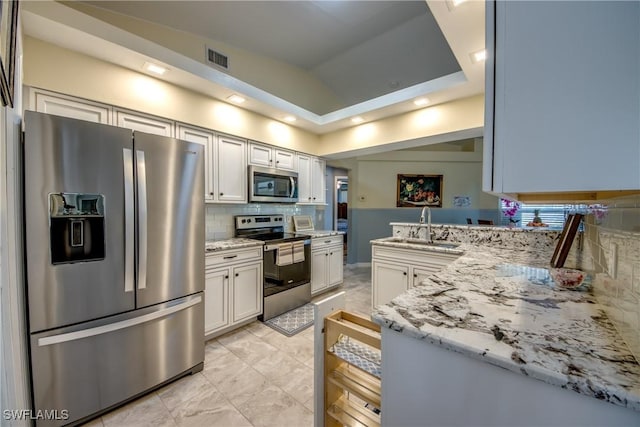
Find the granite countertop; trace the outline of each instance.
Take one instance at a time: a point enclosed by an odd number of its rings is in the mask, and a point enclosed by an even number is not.
[[[441,271],[386,304],[375,308],[371,316],[375,322],[398,332],[551,384],[635,410],[640,412],[640,366],[593,295],[588,280],[577,290],[557,289],[546,273],[549,260],[547,252],[533,252],[515,248],[507,249],[471,243],[461,243],[459,249],[465,253]]]
[[[243,238],[228,238],[230,239],[216,240],[210,240],[205,242],[205,252],[207,253],[219,251],[224,250],[237,249],[256,246],[260,246],[265,245],[263,241],[251,239]]]
[[[345,234],[344,231],[330,230],[310,230],[306,231],[298,231],[294,234],[299,235],[306,235],[315,238],[327,237],[337,235],[341,235]]]

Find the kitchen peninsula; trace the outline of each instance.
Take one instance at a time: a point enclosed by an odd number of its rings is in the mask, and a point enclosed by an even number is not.
[[[376,306],[371,318],[382,327],[383,374],[382,421],[384,425],[637,425],[640,421],[640,366],[591,292],[589,283],[574,291],[557,289],[546,272],[557,232],[490,227],[446,226],[434,225],[435,241],[455,241],[463,255],[387,304]],[[395,238],[373,240],[372,245],[408,247],[397,238],[406,237],[410,224],[393,224]],[[574,266],[578,259],[574,255],[567,266]],[[441,251],[449,249],[434,248],[424,250]]]

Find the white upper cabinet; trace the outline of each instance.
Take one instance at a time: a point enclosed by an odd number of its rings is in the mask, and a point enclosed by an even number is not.
[[[29,88],[29,94],[28,95],[31,108],[35,111],[50,114],[104,124],[111,124],[112,108],[108,105],[98,103],[48,92],[37,89]]]
[[[172,121],[153,116],[147,115],[137,112],[115,109],[115,115],[116,119],[115,124],[120,127],[128,128],[137,131],[169,137],[174,137],[174,124]]]
[[[247,144],[246,140],[224,135],[218,135],[216,153],[214,166],[215,170],[216,199],[220,202],[231,203],[246,203],[248,196],[247,175],[248,177],[247,162]]]
[[[206,130],[180,124],[177,128],[178,134],[178,138],[185,141],[201,144],[204,148],[205,162],[205,202],[211,202],[215,201],[214,184],[214,169],[212,166],[214,163],[213,154],[215,150],[215,133]]]
[[[487,50],[483,190],[499,193],[514,194],[566,192],[605,192],[611,190],[640,190],[640,16],[640,2],[597,2],[487,1]]]
[[[326,188],[325,183],[326,179],[325,175],[326,167],[325,161],[314,156],[298,153],[297,157],[298,171],[298,191],[300,204],[326,204]]]
[[[249,164],[258,166],[295,171],[295,153],[291,151],[255,142],[249,142]]]

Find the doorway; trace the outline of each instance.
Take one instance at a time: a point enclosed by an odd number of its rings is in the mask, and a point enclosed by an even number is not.
[[[335,176],[334,179],[335,188],[336,188],[334,200],[334,229],[345,233],[344,236],[343,253],[344,259],[345,261],[347,256],[348,240],[347,236],[348,230],[348,176]]]

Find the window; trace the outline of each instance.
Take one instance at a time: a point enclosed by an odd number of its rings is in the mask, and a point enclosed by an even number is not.
[[[561,204],[532,204],[518,203],[519,207],[513,217],[516,222],[518,227],[522,227],[533,221],[536,211],[544,224],[547,224],[549,229],[562,229],[566,218],[569,213],[575,212],[584,213],[590,208],[585,205]],[[513,210],[513,202],[504,199],[500,199],[501,225],[509,225],[509,216],[504,214],[510,210]]]

